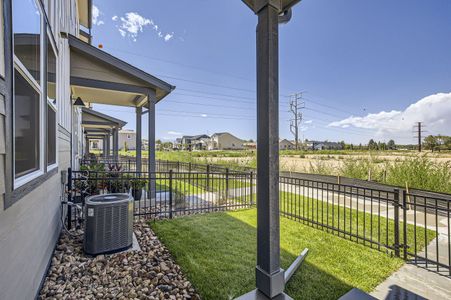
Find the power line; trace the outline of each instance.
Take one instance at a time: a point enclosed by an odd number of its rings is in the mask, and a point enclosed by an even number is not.
[[[238,76],[225,73],[223,73],[202,68],[200,68],[197,66],[188,65],[186,64],[174,61],[149,56],[141,54],[123,50],[112,47],[108,47],[108,48],[116,51],[119,52],[125,53],[139,57],[145,58],[149,60],[157,61],[170,64],[181,66],[186,68],[193,69],[218,75],[237,79],[250,82],[253,81],[248,78]]]
[[[305,108],[305,103],[301,101],[302,99],[302,93],[297,93],[293,95],[290,101],[290,110],[293,115],[293,117],[290,121],[290,130],[293,135],[294,135],[295,139],[295,145],[297,151],[299,148],[299,127],[301,123],[302,119],[302,114],[301,109]]]
[[[418,146],[418,152],[421,152],[422,150],[422,135],[424,132],[424,126],[422,122],[416,122],[418,123],[414,126],[414,130],[416,130],[417,137],[416,135]]]

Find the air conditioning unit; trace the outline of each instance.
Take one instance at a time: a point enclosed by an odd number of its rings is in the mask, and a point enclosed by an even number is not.
[[[90,255],[95,255],[103,253],[111,253],[123,250],[132,246],[133,238],[133,219],[134,201],[132,196],[128,194],[106,194],[87,197],[85,204],[85,221],[84,252]]]

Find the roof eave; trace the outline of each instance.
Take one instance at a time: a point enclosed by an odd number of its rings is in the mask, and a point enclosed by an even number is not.
[[[150,85],[150,89],[151,88],[155,90],[160,91],[160,93],[157,92],[157,101],[161,100],[171,93],[176,87],[124,61],[87,43],[72,35],[69,35],[68,38],[70,47],[74,50],[90,56],[101,61],[118,70],[125,72],[138,79]]]

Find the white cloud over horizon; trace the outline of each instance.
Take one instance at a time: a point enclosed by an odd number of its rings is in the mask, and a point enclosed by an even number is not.
[[[167,134],[170,135],[182,135],[182,133],[181,132],[173,131],[168,131]]]
[[[159,25],[155,24],[153,20],[142,16],[136,12],[128,12],[122,17],[115,15],[111,18],[115,22],[120,22],[116,26],[120,34],[124,37],[128,36],[134,41],[136,42],[139,34],[143,32],[146,27],[151,28],[156,34],[160,38],[167,42],[173,38],[174,32],[165,34],[161,31]]]
[[[407,138],[411,136],[413,126],[418,122],[423,122],[427,128],[428,134],[451,134],[451,93],[438,93],[423,98],[408,106],[405,110],[399,111],[400,110],[383,111],[376,113],[371,113],[361,117],[351,116],[342,120],[333,122],[327,126],[334,127],[348,128],[352,127],[366,129],[375,130],[378,137],[393,138],[401,135]]]
[[[104,21],[99,19],[99,17],[103,14],[99,9],[97,6],[93,5],[92,8],[92,24],[99,26],[104,24]]]

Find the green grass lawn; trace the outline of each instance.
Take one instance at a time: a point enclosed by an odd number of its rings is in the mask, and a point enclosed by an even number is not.
[[[355,208],[345,207],[344,197],[334,197],[334,203],[319,200],[288,192],[280,192],[280,212],[289,218],[301,220],[301,217],[308,221],[313,226],[317,228],[321,228],[321,224],[332,227],[336,229],[345,231],[340,233],[335,233],[342,237],[380,249],[385,249],[382,245],[393,245],[395,241],[395,223],[393,219],[383,217],[387,215],[382,206],[379,216],[371,213],[371,208],[367,208],[365,212],[361,207],[358,212]],[[422,249],[425,245],[425,228],[418,226],[416,228],[416,239],[418,249]],[[407,241],[413,241],[415,236],[415,226],[411,224],[407,224]],[[403,227],[404,223],[399,221],[399,241],[402,245],[404,234]],[[428,229],[427,235],[429,243],[435,238],[436,232]],[[373,212],[378,214],[379,208],[377,202],[373,202]],[[361,238],[363,237],[374,242],[374,244]],[[351,199],[347,199],[345,204],[349,205]],[[403,256],[403,248],[399,251]],[[324,227],[326,231],[333,231]],[[400,213],[400,218],[402,221],[402,213]],[[372,203],[367,200],[367,204]],[[317,222],[320,224],[313,224]]]
[[[255,288],[256,241],[256,209],[194,216],[154,222],[151,226],[163,243],[167,246],[177,262],[193,284],[203,299],[231,299]],[[281,218],[281,264],[285,270],[305,247],[310,249],[309,255],[299,270],[290,281],[286,290],[289,295],[296,299],[337,299],[355,286],[369,292],[404,263],[401,259],[391,257],[384,253],[286,218]]]

